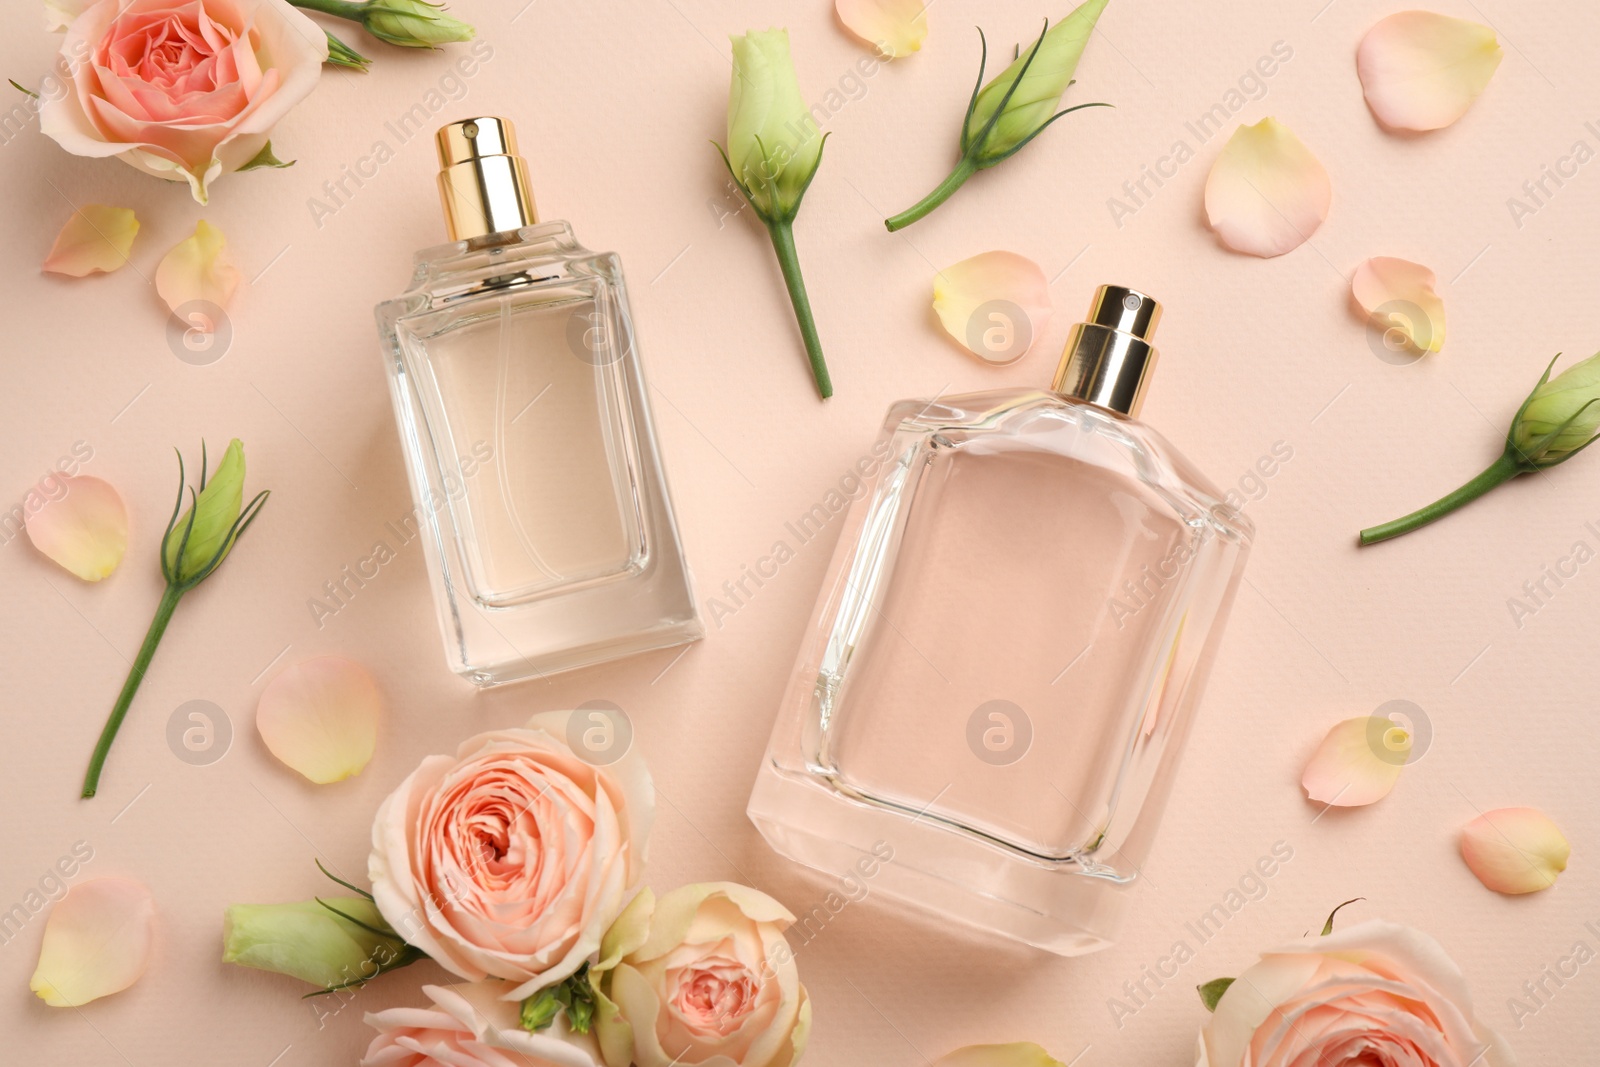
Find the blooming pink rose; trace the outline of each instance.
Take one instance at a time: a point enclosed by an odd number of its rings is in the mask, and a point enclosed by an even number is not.
[[[384,802],[375,819],[368,871],[377,908],[396,931],[454,974],[473,981],[492,976],[510,981],[506,999],[523,999],[572,975],[591,957],[642,871],[655,794],[642,758],[632,750],[600,767],[577,756],[566,739],[574,711],[536,715],[527,728],[492,731],[463,742],[455,757],[429,756]]]
[[[328,49],[325,31],[285,0],[98,0],[70,22],[60,55],[68,83],[61,92],[47,94],[41,109],[41,128],[71,153],[93,157],[116,156],[145,172],[168,180],[187,180],[197,201],[206,203],[210,184],[220,174],[238,170],[259,156],[277,122],[316,87]]]
[[[600,1067],[593,1039],[570,1034],[559,1019],[546,1031],[535,1034],[519,1028],[519,1006],[502,1000],[498,982],[454,986],[423,986],[423,991],[433,1003],[433,1008],[395,1008],[365,1015],[365,1021],[379,1031],[361,1062],[362,1067],[587,1067]]]
[[[1228,987],[1200,1036],[1196,1067],[1513,1067],[1515,1060],[1501,1038],[1474,1018],[1469,992],[1459,969],[1435,940],[1414,929],[1381,921],[1367,921],[1322,937],[1311,937],[1267,953]]]

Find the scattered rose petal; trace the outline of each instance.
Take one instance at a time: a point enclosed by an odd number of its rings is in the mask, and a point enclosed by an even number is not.
[[[1358,51],[1357,67],[1367,103],[1378,120],[1390,128],[1420,131],[1435,130],[1452,124],[1466,112],[1491,79],[1502,59],[1502,52],[1493,29],[1476,23],[1430,12],[1413,10],[1394,14],[1378,22],[1363,39]]]
[[[1569,843],[1551,819],[1536,808],[1519,807],[1499,809],[1482,814],[1467,824],[1462,833],[1460,847],[1463,858],[1476,877],[1490,890],[1507,894],[1529,893],[1549,888],[1566,868],[1571,851]]]
[[[373,677],[357,663],[338,657],[320,657],[290,666],[279,673],[266,687],[257,706],[256,725],[267,747],[277,759],[315,783],[328,784],[359,774],[369,761],[375,748],[381,699]]]
[[[1411,753],[1413,736],[1407,729],[1388,717],[1363,716],[1342,721],[1332,728],[1318,747],[1304,772],[1302,784],[1310,800],[1332,806],[1350,807],[1370,804],[1384,797],[1391,791]]]
[[[52,1007],[75,1007],[128,988],[142,975],[148,963],[153,936],[154,906],[150,891],[138,881],[115,877],[96,878],[73,886],[53,908],[46,923],[38,964],[29,987]]]
[[[1283,254],[1303,244],[1327,216],[1331,201],[1331,184],[1325,168],[1293,132],[1270,116],[1251,126],[1238,126],[1216,160],[1206,183],[1204,198],[1209,223],[1224,245],[1234,250],[1267,258]]]
[[[44,7],[45,28],[49,32],[63,31],[85,10],[95,2],[95,0],[45,0]]]
[[[127,263],[129,253],[140,226],[133,210],[100,204],[88,204],[74,212],[57,236],[49,254],[42,265],[44,271],[75,277],[83,277],[95,272],[112,272]]]
[[[1044,330],[1052,311],[1048,282],[1041,268],[1030,259],[1009,251],[990,251],[967,259],[944,269],[935,276],[933,306],[945,330],[958,342],[987,364],[1004,365],[1021,358]]]
[[[920,50],[928,31],[925,9],[922,0],[835,0],[836,12],[841,23],[854,35],[877,49],[879,54],[891,59],[905,56]]]
[[[1393,257],[1373,257],[1358,266],[1352,278],[1352,294],[1357,303],[1385,331],[1386,339],[1392,335],[1417,352],[1437,352],[1441,350],[1445,335],[1444,302],[1435,289],[1436,277],[1433,271],[1417,263]]]
[[[1018,1043],[968,1046],[957,1050],[941,1058],[933,1067],[1065,1067],[1060,1061],[1052,1057],[1039,1045],[1027,1042]]]
[[[201,219],[192,236],[171,249],[157,267],[155,283],[158,293],[175,314],[186,304],[202,302],[212,315],[219,315],[229,305],[240,282],[240,272],[228,262],[224,252],[225,238],[220,230]],[[192,316],[184,317],[194,322]]]
[[[125,504],[116,489],[101,479],[89,476],[60,476],[58,480],[66,494],[50,500],[25,520],[25,527],[30,540],[39,551],[84,581],[96,582],[110,575],[121,562],[127,548],[129,521]]]

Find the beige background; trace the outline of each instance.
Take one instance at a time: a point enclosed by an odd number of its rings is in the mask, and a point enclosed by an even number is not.
[[[1250,507],[1261,533],[1141,901],[1119,946],[1071,961],[967,939],[874,900],[851,906],[798,955],[817,1010],[810,1064],[916,1067],[965,1042],[1034,1039],[1078,1064],[1187,1064],[1202,1011],[1191,986],[1244,967],[1257,949],[1315,927],[1334,904],[1428,928],[1463,965],[1488,1023],[1506,1032],[1525,1064],[1589,1064],[1600,1041],[1600,965],[1590,964],[1517,1028],[1507,1001],[1582,941],[1600,948],[1594,646],[1600,563],[1586,566],[1518,629],[1506,602],[1581,541],[1600,549],[1600,458],[1523,480],[1422,534],[1358,553],[1354,533],[1453,488],[1492,459],[1509,415],[1554,352],[1584,355],[1600,344],[1600,163],[1590,163],[1518,225],[1506,203],[1581,140],[1600,150],[1600,14],[1590,4],[1439,0],[1442,10],[1495,25],[1505,62],[1477,106],[1456,127],[1416,139],[1382,133],[1364,107],[1352,60],[1361,33],[1400,4],[1355,0],[1113,1],[1080,69],[1074,98],[1118,105],[1075,116],[900,237],[880,225],[944,176],[977,59],[977,22],[997,52],[1063,9],[937,0],[925,51],[855,84],[848,72],[867,53],[835,25],[829,4],[681,0],[460,2],[494,52],[436,120],[496,112],[517,120],[545,217],[568,219],[591,247],[620,250],[629,272],[668,465],[702,601],[762,554],[867,448],[886,404],[899,397],[1047,381],[1064,334],[1100,281],[1139,285],[1164,300],[1163,358],[1145,415],[1222,486],[1237,485],[1280,440],[1294,450]],[[440,240],[431,145],[385,130],[445,75],[456,53],[400,54],[367,40],[377,64],[365,78],[332,70],[274,141],[294,169],[224,177],[210,210],[119,163],[72,159],[29,126],[0,143],[0,196],[10,220],[0,276],[8,320],[0,482],[7,509],[80,440],[132,506],[134,531],[126,565],[100,586],[84,586],[15,538],[0,546],[5,739],[0,748],[0,907],[19,901],[77,840],[95,849],[81,877],[119,873],[147,881],[161,909],[158,952],[136,988],[76,1012],[46,1009],[26,991],[44,919],[0,947],[0,1062],[23,1064],[349,1065],[368,1042],[361,1011],[417,1001],[432,964],[387,978],[321,1021],[293,982],[219,964],[220,913],[227,902],[301,899],[325,888],[312,858],[351,875],[363,871],[370,814],[417,761],[473,732],[593,698],[628,709],[661,789],[650,882],[741,878],[806,911],[827,889],[770,852],[744,818],[744,802],[834,535],[815,541],[699,646],[479,695],[444,670],[419,550],[412,544],[320,629],[307,602],[411,508],[373,334],[371,306],[405,286],[412,250]],[[799,223],[799,241],[839,396],[816,403],[765,236],[734,208],[710,139],[722,136],[729,33],[776,24],[791,28],[802,86],[829,111],[833,137]],[[1222,138],[1201,144],[1183,124],[1218,102],[1280,40],[1294,52],[1236,119],[1278,115],[1332,172],[1333,213],[1307,246],[1272,262],[1222,252],[1202,224],[1201,185]],[[98,800],[75,799],[84,762],[160,592],[154,552],[174,487],[172,448],[246,441],[252,486],[274,490],[264,517],[220,575],[185,601],[126,725]],[[316,789],[270,759],[251,724],[260,687],[281,664],[328,652],[357,658],[377,673],[389,705],[376,759],[358,780]],[[1028,358],[1002,371],[981,366],[943,339],[928,308],[933,269],[994,247],[1028,254],[1051,276],[1058,315]],[[1417,702],[1432,722],[1432,746],[1381,805],[1319,817],[1296,785],[1304,758],[1329,724],[1397,698]],[[203,215],[223,228],[246,278],[224,359],[193,367],[170,352],[151,278],[158,258]],[[1438,271],[1450,318],[1444,353],[1412,366],[1385,363],[1348,305],[1348,272],[1376,253],[1413,257]],[[1456,829],[1481,809],[1526,803],[1551,812],[1574,843],[1573,865],[1555,890],[1520,900],[1478,886],[1455,853]],[[144,223],[131,270],[80,282],[41,276],[37,267],[74,202],[132,205]],[[174,708],[196,698],[225,708],[235,738],[220,763],[190,767],[169,752],[163,729]],[[1184,931],[1280,840],[1295,855],[1208,945]],[[55,46],[37,27],[33,0],[6,11],[0,73],[35,82]],[[1119,1028],[1107,1003],[1182,937],[1198,955]],[[1118,227],[1106,202],[1182,138],[1196,155]],[[309,201],[383,140],[395,156],[318,227]]]

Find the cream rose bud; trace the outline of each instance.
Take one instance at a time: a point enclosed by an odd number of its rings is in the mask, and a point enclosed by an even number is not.
[[[363,898],[338,897],[292,903],[261,905],[232,905],[225,910],[223,961],[295,977],[323,989],[356,984],[394,966],[409,950],[398,938],[384,937],[373,931],[383,928],[383,920],[371,902]]]
[[[1415,929],[1380,921],[1367,921],[1324,936],[1308,938],[1267,953],[1228,987],[1200,1034],[1196,1067],[1299,1067],[1304,1064],[1401,1067],[1514,1067],[1515,1059],[1501,1038],[1475,1018],[1469,993],[1461,972],[1436,941]]]
[[[822,136],[800,90],[791,57],[787,30],[751,31],[732,38],[733,64],[727,127],[727,153],[730,170],[749,193],[753,205],[764,218],[792,217],[821,160]]]
[[[506,999],[521,1000],[572,975],[599,949],[602,935],[622,909],[627,891],[639,881],[654,809],[654,789],[642,758],[632,750],[601,767],[577,756],[567,741],[571,711],[537,715],[526,728],[491,731],[465,741],[454,756],[429,756],[382,804],[375,820],[368,872],[376,904],[391,927],[456,976],[475,981],[490,977],[507,980]]]
[[[795,919],[778,901],[756,890],[729,882],[685,886],[654,901],[648,889],[642,891],[609,933],[594,971],[598,1005],[594,1021],[607,1067],[790,1067],[802,1058],[812,1012],[790,948],[782,933]]]

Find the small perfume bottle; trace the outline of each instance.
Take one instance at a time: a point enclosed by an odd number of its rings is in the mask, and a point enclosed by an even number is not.
[[[754,823],[781,854],[835,875],[872,873],[873,890],[1063,955],[1083,954],[1109,944],[1145,857],[1252,538],[1254,528],[1158,434],[1135,418],[1157,352],[1148,342],[1161,312],[1155,300],[1130,288],[1103,286],[1087,321],[1075,328],[1050,391],[1015,389],[900,403],[890,408],[874,456],[882,462],[848,515],[748,808]]]
[[[452,242],[418,252],[410,289],[375,309],[415,506],[410,524],[420,531],[449,664],[478,686],[499,684],[692,641],[703,636],[658,449],[619,260],[581,247],[565,221],[539,223],[511,123],[482,117],[449,124],[438,132],[441,198]]]

